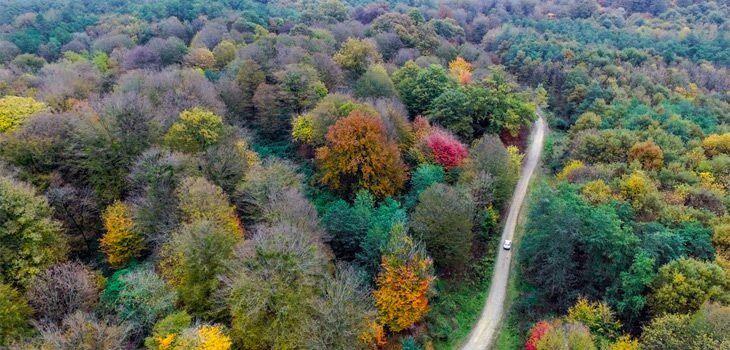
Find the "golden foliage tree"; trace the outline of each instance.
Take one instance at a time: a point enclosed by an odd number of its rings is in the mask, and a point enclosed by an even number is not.
[[[115,202],[104,211],[102,218],[106,232],[100,241],[101,247],[105,254],[110,265],[115,268],[122,267],[134,258],[138,257],[145,246],[144,238],[134,228],[134,224],[130,207],[124,203],[120,202]]]
[[[34,114],[44,110],[47,108],[45,104],[29,97],[7,96],[0,98],[0,133],[11,131],[15,129],[19,126],[29,117]]]
[[[321,173],[321,182],[334,190],[347,194],[353,194],[364,188],[379,197],[391,196],[401,189],[405,182],[406,178],[405,166],[402,160],[397,144],[387,139],[382,121],[378,118],[355,110],[348,117],[338,120],[329,130],[326,138],[327,144],[317,150],[316,157]]]
[[[711,157],[720,154],[730,154],[730,133],[725,133],[723,134],[712,134],[705,138],[702,142],[702,146],[704,149],[706,154]]]
[[[223,122],[221,117],[208,110],[197,107],[192,109],[184,111],[180,114],[179,120],[172,125],[164,137],[164,141],[167,146],[177,151],[192,153],[198,152],[218,142],[222,135],[223,131]]]
[[[472,76],[473,68],[471,64],[461,57],[458,57],[449,63],[449,69],[450,73],[460,84],[464,85],[469,84],[472,80]]]
[[[381,323],[387,326],[392,331],[398,332],[407,328],[418,322],[425,316],[429,309],[428,295],[434,278],[432,274],[432,262],[406,233],[403,225],[396,225],[393,229],[392,236],[382,260],[381,270],[376,279],[377,289],[373,292]]]

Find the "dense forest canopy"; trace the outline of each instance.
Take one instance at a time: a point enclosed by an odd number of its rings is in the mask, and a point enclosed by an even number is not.
[[[512,249],[516,257],[504,325],[496,349],[730,349],[730,61],[730,4],[726,1],[660,0],[389,0],[273,0],[5,0],[0,2],[0,349],[451,349],[459,347],[480,313],[489,285],[503,223],[520,172],[532,122],[543,116],[551,126],[543,154],[543,170],[532,187],[523,230]]]

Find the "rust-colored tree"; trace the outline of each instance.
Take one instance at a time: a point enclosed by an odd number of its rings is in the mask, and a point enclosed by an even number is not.
[[[382,259],[381,270],[376,280],[377,288],[373,293],[379,314],[380,322],[385,325],[392,331],[397,332],[410,327],[424,317],[429,309],[428,295],[434,278],[432,272],[432,262],[405,231],[404,227],[399,224],[392,229],[390,242]]]
[[[629,151],[629,161],[638,161],[644,169],[651,170],[658,170],[663,166],[664,162],[663,152],[660,147],[650,140],[643,142],[639,142],[633,145]]]
[[[377,117],[358,111],[353,111],[350,115],[337,121],[329,130],[326,137],[327,144],[316,151],[316,158],[321,174],[321,182],[336,191],[346,194],[353,194],[364,188],[379,197],[391,196],[401,189],[406,179],[405,165],[402,160],[397,144],[387,139],[382,121]]]

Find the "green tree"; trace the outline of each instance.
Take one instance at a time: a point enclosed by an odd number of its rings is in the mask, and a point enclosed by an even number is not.
[[[372,65],[367,70],[356,82],[354,88],[355,95],[359,98],[371,98],[390,97],[395,95],[396,93],[395,87],[385,68],[381,65]]]
[[[610,207],[595,207],[585,203],[572,186],[562,185],[555,190],[544,187],[534,195],[535,200],[530,207],[525,237],[521,246],[520,261],[525,280],[535,286],[538,294],[550,309],[557,311],[567,310],[580,295],[594,299],[603,299],[605,291],[618,280],[620,273],[629,267],[638,240],[633,233],[624,228],[615,210]]]
[[[322,246],[316,239],[314,233],[286,223],[281,223],[261,228],[256,235],[244,242],[230,266],[226,275],[228,301],[231,319],[231,335],[237,347],[252,349],[289,349],[305,347],[309,334],[308,321],[314,316],[319,284],[324,276],[327,259]]]
[[[18,291],[8,284],[0,283],[0,346],[8,345],[11,341],[19,339],[30,334],[30,318],[33,312],[26,299]]]
[[[35,190],[29,185],[4,176],[0,176],[0,282],[17,286],[27,286],[34,276],[56,263],[65,259],[67,250],[66,241],[62,231],[61,224],[52,218],[52,211],[44,197],[37,195]]]
[[[173,286],[177,292],[180,301],[191,314],[205,318],[218,317],[220,311],[214,307],[215,301],[212,296],[220,287],[220,282],[215,276],[223,272],[226,261],[232,256],[234,245],[239,241],[240,236],[234,235],[215,221],[202,219],[183,225],[178,231],[173,233],[171,239],[162,247],[161,271],[167,282]]]
[[[416,238],[423,242],[428,252],[434,259],[434,263],[437,269],[444,272],[459,273],[465,269],[471,250],[473,235],[472,229],[475,210],[474,203],[469,193],[461,188],[455,188],[448,185],[438,183],[429,187],[419,195],[419,202],[415,207],[411,217],[411,228]]]
[[[116,272],[106,281],[106,286],[100,296],[101,309],[117,316],[118,320],[128,325],[135,337],[139,337],[148,332],[156,322],[175,310],[176,294],[155,272],[150,265],[137,265]]]
[[[337,53],[332,58],[343,68],[350,73],[351,77],[355,79],[363,74],[371,64],[379,63],[382,59],[380,54],[374,44],[368,40],[362,40],[354,38],[348,38]]]
[[[415,62],[409,61],[401,68],[393,74],[393,81],[402,101],[406,105],[411,116],[419,115],[424,113],[438,96],[456,86],[456,82],[452,79],[446,69],[439,65],[432,65],[426,68],[419,68]]]

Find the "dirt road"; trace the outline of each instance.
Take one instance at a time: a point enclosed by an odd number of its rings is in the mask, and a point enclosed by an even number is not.
[[[461,350],[481,350],[490,348],[503,315],[503,311],[512,255],[512,250],[505,250],[501,248],[501,242],[494,268],[488,297],[479,319]],[[543,146],[546,129],[546,124],[542,116],[538,113],[539,117],[532,130],[531,143],[527,152],[526,160],[523,166],[520,177],[511,201],[509,211],[502,235],[502,240],[512,240],[521,208],[526,195],[529,183],[534,171],[538,164]]]

